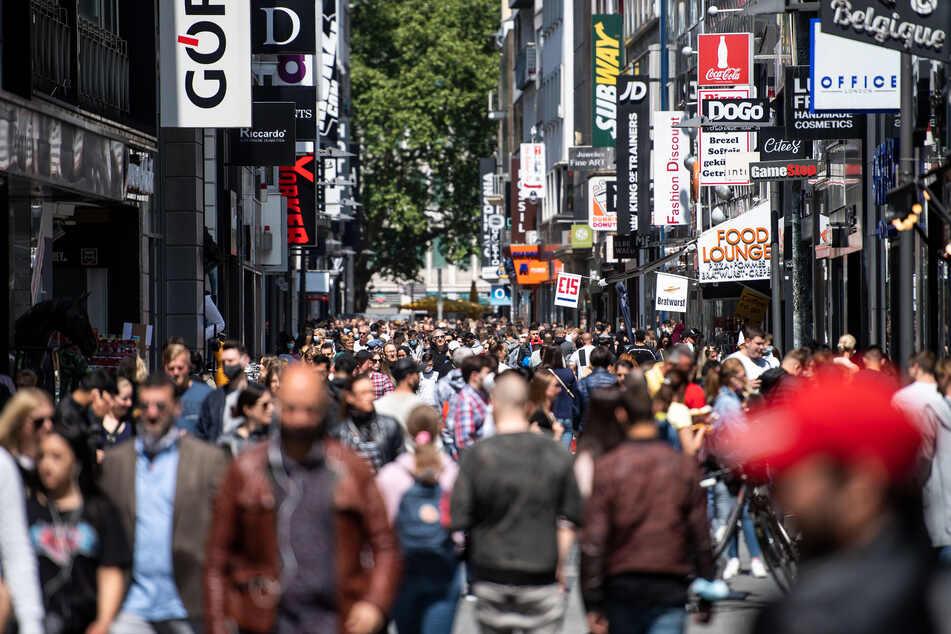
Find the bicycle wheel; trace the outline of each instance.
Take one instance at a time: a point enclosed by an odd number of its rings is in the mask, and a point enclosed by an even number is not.
[[[765,564],[777,585],[783,593],[788,593],[795,578],[796,567],[796,560],[791,544],[788,540],[788,536],[773,514],[760,508],[750,509],[754,527]]]
[[[716,560],[720,558],[730,541],[737,533],[739,525],[739,518],[746,499],[747,491],[748,487],[744,484],[740,489],[736,499],[736,503],[730,513],[727,520],[724,525],[726,528],[719,540],[715,540],[714,551],[714,559]]]

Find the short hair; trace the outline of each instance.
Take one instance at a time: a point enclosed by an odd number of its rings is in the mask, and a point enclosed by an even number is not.
[[[529,396],[528,382],[518,372],[506,371],[496,380],[492,395],[492,402],[494,411],[498,412],[502,410],[518,410],[524,412]]]
[[[451,358],[453,365],[461,368],[467,358],[474,356],[474,353],[470,347],[461,346],[454,351]]]
[[[222,351],[227,350],[237,350],[242,356],[247,355],[247,350],[244,344],[236,340],[226,340],[222,342],[220,347]]]
[[[118,388],[115,379],[103,369],[98,369],[87,372],[85,384],[87,390],[92,390],[94,389],[114,395],[118,394]]]
[[[316,355],[312,358],[311,363],[316,366],[319,365],[325,365],[329,369],[331,365],[331,360],[328,356],[324,355]]]
[[[462,378],[464,382],[468,383],[473,372],[479,372],[485,365],[483,360],[480,356],[474,355],[470,355],[463,360],[460,368],[462,374]]]
[[[175,385],[165,372],[153,372],[146,377],[139,385],[139,393],[147,389],[169,389],[173,395],[173,400],[177,401],[179,397]]]
[[[614,356],[606,346],[598,346],[591,352],[590,359],[590,364],[596,368],[607,368],[614,362]]]
[[[620,360],[616,363],[616,367],[624,367],[630,370],[632,370],[637,367],[632,361],[626,358]]]
[[[634,332],[634,340],[637,341],[642,341],[646,338],[646,334],[645,330],[641,329],[636,329]]]
[[[804,366],[808,361],[810,354],[808,350],[804,348],[798,348],[789,351],[784,357],[784,360],[794,360]]]
[[[191,363],[191,356],[189,348],[186,345],[178,343],[170,343],[165,348],[163,352],[163,366],[167,366],[175,359],[183,354],[187,355],[189,364]]]
[[[856,339],[853,335],[849,334],[844,334],[839,338],[837,346],[839,351],[847,351],[851,352],[855,350],[857,345]]]
[[[745,326],[745,339],[749,340],[758,337],[765,339],[766,335],[765,331],[757,327],[753,326]]]
[[[885,355],[882,349],[879,345],[871,345],[866,348],[863,353],[863,358],[869,358],[881,361],[885,359]]]
[[[335,370],[335,374],[339,373],[340,374],[347,375],[351,374],[356,370],[357,364],[356,356],[351,353],[347,352],[337,356],[334,364]]]
[[[936,359],[934,354],[929,351],[922,351],[912,356],[909,360],[909,366],[916,366],[925,373],[934,375],[936,370]]]

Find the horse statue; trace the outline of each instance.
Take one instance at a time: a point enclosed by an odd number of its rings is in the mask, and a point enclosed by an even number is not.
[[[85,304],[90,293],[86,293],[81,296],[70,299],[50,299],[34,305],[16,320],[14,326],[15,371],[32,368],[40,378],[40,386],[48,390],[58,402],[60,395],[72,390],[86,371],[89,359],[96,353],[98,346],[97,337],[90,323]],[[56,331],[68,340],[62,346],[55,344],[52,340]]]

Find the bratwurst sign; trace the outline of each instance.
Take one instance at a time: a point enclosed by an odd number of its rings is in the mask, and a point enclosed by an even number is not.
[[[770,279],[771,242],[770,227],[770,206],[768,201],[739,216],[716,226],[700,235],[697,242],[698,256],[698,275],[700,283],[708,283]]]

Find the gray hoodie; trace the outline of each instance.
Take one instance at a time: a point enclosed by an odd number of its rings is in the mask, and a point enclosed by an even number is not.
[[[0,507],[4,511],[0,516],[0,562],[2,566],[2,574],[11,595],[15,614],[21,634],[43,634],[44,613],[40,590],[36,560],[29,538],[26,516],[24,488],[15,461],[4,449],[0,448]]]

